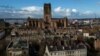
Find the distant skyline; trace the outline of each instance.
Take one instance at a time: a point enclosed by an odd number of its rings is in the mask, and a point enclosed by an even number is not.
[[[26,18],[30,16],[30,17],[37,18],[42,18],[43,16],[43,7],[44,3],[51,3],[52,9],[52,16],[55,17],[65,17],[67,16],[69,18],[93,18],[98,17],[96,18],[100,17],[100,1],[98,0],[1,0],[0,3],[0,18]]]

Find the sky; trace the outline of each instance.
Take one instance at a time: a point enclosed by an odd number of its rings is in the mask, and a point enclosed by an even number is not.
[[[57,17],[55,18],[59,17],[63,17],[74,18],[93,18],[98,17],[96,18],[100,17],[100,0],[0,0],[0,18],[25,18],[29,17],[36,18],[42,18],[43,16],[43,4],[46,3],[51,3],[52,11],[52,17]]]

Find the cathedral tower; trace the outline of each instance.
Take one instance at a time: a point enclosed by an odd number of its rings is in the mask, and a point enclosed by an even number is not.
[[[44,6],[44,21],[48,23],[52,22],[51,21],[51,15],[52,17],[51,12],[51,4],[49,3],[45,3]]]
[[[49,3],[45,3],[44,6],[44,18],[45,28],[51,28],[51,16],[52,18],[51,11],[51,4]]]

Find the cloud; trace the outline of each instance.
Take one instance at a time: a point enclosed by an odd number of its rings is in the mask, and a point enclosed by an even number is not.
[[[21,14],[24,14],[25,17],[29,17],[27,16],[34,17],[42,17],[43,15],[43,8],[38,6],[27,6],[29,7],[24,7],[20,9],[22,10],[18,12]]]
[[[77,9],[72,9],[72,12],[78,12]]]
[[[38,11],[44,9],[42,7],[34,6],[28,6],[30,7],[26,7],[20,8],[23,10],[34,11]]]
[[[23,10],[22,13],[26,13],[31,14],[31,13],[36,14],[43,14],[42,10],[43,12],[43,8],[42,7],[34,6],[30,6],[28,7],[20,8]]]
[[[43,7],[35,6],[30,6],[26,7],[23,7],[19,9],[11,8],[13,9],[2,8],[4,9],[0,8],[0,15],[1,19],[2,17],[5,18],[25,18],[29,17],[29,16],[34,18],[34,17],[38,18],[41,17],[42,19],[43,15]],[[81,12],[77,9],[73,8],[72,9],[70,8],[64,8],[60,6],[58,7],[57,7],[53,9],[52,10],[53,17],[65,17],[66,16],[70,18],[87,18],[85,17],[89,18],[90,17],[94,17],[94,12],[90,10],[85,11]],[[100,15],[100,14],[97,14],[97,16]]]
[[[94,12],[92,11],[86,11],[84,12],[83,13],[83,14],[88,15],[94,14]]]
[[[62,17],[66,16],[70,18],[94,18],[95,14],[97,14],[97,15],[99,14],[92,12],[94,11],[89,10],[85,11],[82,12],[74,8],[73,9],[69,8],[63,8],[59,6],[60,7],[58,7],[54,9],[54,13],[59,16],[64,16]]]
[[[31,17],[42,17],[43,13],[43,8],[38,6],[27,6],[29,7],[25,7],[18,9],[5,9],[7,8],[3,9],[0,9],[0,16],[1,18],[3,14],[4,15],[3,18],[4,16],[7,17],[11,17],[9,18],[15,17],[16,18],[17,17],[26,18],[30,16]],[[5,16],[5,15],[6,15],[7,16]]]
[[[54,9],[54,12],[57,14],[64,16],[70,16],[74,13],[78,13],[78,10],[76,9],[72,9],[66,8],[58,7]]]
[[[66,16],[66,12],[68,12],[71,10],[60,7],[58,7],[54,9],[54,13],[56,13],[63,16]],[[69,13],[67,14],[70,15]]]

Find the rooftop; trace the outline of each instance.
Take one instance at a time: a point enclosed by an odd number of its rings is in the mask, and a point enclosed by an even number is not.
[[[28,48],[28,42],[27,41],[23,41],[19,38],[13,41],[9,44],[8,48]]]
[[[51,39],[49,38],[49,39],[47,39],[47,46],[48,46],[49,51],[77,50],[76,49],[86,49],[87,47],[86,47],[86,43],[82,41],[79,41],[79,40],[72,40],[71,38],[73,38],[69,36],[69,37],[67,36],[65,36],[61,38],[60,37],[54,37],[54,39]],[[73,37],[74,37],[74,36]]]

